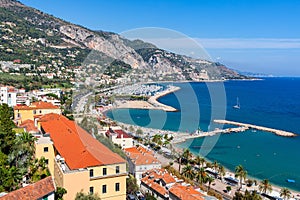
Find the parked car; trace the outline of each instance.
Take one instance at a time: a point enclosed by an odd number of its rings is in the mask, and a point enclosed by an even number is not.
[[[129,200],[136,200],[135,196],[131,194],[128,194],[126,199]]]
[[[143,194],[139,191],[138,191],[135,193],[138,199],[140,200],[144,200],[145,198]]]

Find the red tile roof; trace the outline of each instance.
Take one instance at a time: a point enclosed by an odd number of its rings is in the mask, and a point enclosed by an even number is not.
[[[30,106],[24,105],[18,105],[14,107],[15,111],[16,109],[19,110],[27,110],[42,109],[59,109],[59,107],[54,105],[51,103],[39,101],[40,102],[33,102]]]
[[[19,127],[24,128],[25,128],[27,132],[31,133],[32,132],[36,133],[40,131],[36,128],[38,127],[35,127],[34,122],[33,120],[28,119],[24,121],[19,125]]]
[[[43,179],[35,183],[29,185],[20,189],[13,191],[2,197],[0,197],[1,200],[31,200],[40,199],[45,196],[50,194],[55,191],[55,188],[53,180],[51,176],[48,177]]]
[[[146,187],[150,188],[163,196],[165,196],[169,194],[167,189],[156,182],[155,183],[155,178],[151,179],[149,177],[145,177],[141,179],[142,185],[143,183]]]
[[[125,148],[124,150],[128,158],[129,157],[135,165],[147,165],[156,164],[160,164],[160,161],[154,157],[154,155],[152,151],[146,149],[141,146],[137,147]]]
[[[185,200],[204,200],[204,195],[200,192],[196,190],[191,186],[186,186],[178,184],[176,184],[170,188],[169,192],[180,199]]]
[[[132,137],[122,130],[121,129],[119,130],[115,130],[109,129],[106,133],[107,137],[108,136],[112,134],[116,134],[117,136],[117,138],[123,138],[121,137],[126,138],[132,138]]]
[[[43,115],[40,119],[42,129],[47,133],[49,133],[52,140],[56,149],[59,153],[65,160],[66,163],[71,170],[76,169],[89,167],[102,165],[122,163],[126,161],[118,155],[119,154],[114,153],[84,130],[80,127],[73,121],[69,120],[64,116],[52,113],[52,114]]]

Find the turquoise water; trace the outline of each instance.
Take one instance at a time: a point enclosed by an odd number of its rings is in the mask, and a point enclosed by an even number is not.
[[[293,132],[300,134],[300,78],[272,78],[261,81],[231,81],[223,83],[183,83],[173,84],[180,86],[181,90],[163,97],[159,99],[160,102],[170,105],[180,110],[179,112],[170,113],[166,113],[162,111],[154,111],[130,109],[120,109],[108,112],[108,116],[119,121],[147,127],[160,128],[175,131],[194,132],[199,126],[203,130],[212,130],[216,128],[223,128],[219,125],[212,123],[213,119],[225,119],[241,122],[250,123]],[[274,184],[291,188],[300,192],[300,137],[290,138],[280,137],[271,133],[258,131],[254,132],[250,130],[243,133],[232,134],[196,139],[181,144],[181,147],[189,148],[193,153],[202,155],[211,160],[216,160],[233,171],[236,165],[242,164],[247,170],[249,175],[261,179],[267,178]],[[236,97],[239,97],[241,109],[233,109],[232,106],[236,104]],[[286,183],[287,178],[296,180],[296,183]]]

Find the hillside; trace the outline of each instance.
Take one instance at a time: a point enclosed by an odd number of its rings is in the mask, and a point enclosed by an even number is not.
[[[84,66],[80,69],[81,73],[81,77],[102,73],[110,78],[115,79],[126,76],[127,79],[150,80],[158,80],[162,81],[171,80],[190,80],[239,79],[246,77],[234,71],[227,68],[222,64],[199,60],[176,54],[158,48],[154,45],[138,40],[133,41],[123,38],[119,35],[114,33],[102,31],[93,31],[78,25],[73,24],[44,13],[38,10],[26,6],[14,0],[0,0],[0,61],[16,61],[20,64],[30,64],[32,70],[38,69],[40,66],[44,66],[43,70],[53,73],[55,77],[59,77],[70,78],[74,77],[74,66]],[[10,67],[9,72],[15,71],[13,67]]]

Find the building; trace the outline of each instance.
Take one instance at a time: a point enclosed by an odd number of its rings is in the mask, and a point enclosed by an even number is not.
[[[48,163],[49,169],[54,178],[55,182],[58,187],[62,187],[67,190],[67,194],[64,195],[64,199],[75,199],[76,193],[82,191],[86,193],[96,193],[104,200],[126,200],[126,179],[127,175],[126,168],[126,161],[116,154],[111,151],[92,136],[80,127],[74,122],[59,114],[48,114],[41,117],[37,120],[42,135],[36,143],[36,157],[45,157]]]
[[[34,120],[36,116],[39,116],[51,113],[61,114],[61,111],[59,107],[54,105],[50,103],[39,101],[40,102],[36,102],[30,103],[32,104],[28,106],[26,105],[20,105],[14,106],[14,118],[17,124],[19,124],[26,120]]]
[[[161,164],[159,160],[154,156],[154,152],[145,148],[146,147],[139,146],[137,147],[125,148],[124,150],[126,154],[128,163],[129,165],[129,173],[133,174],[137,180],[137,183],[140,184],[140,181],[142,177],[142,175],[145,171],[153,169],[159,169],[161,168]]]
[[[204,196],[199,189],[196,189],[182,180],[171,174],[166,170],[164,169],[155,169],[147,171],[143,174],[143,178],[141,180],[141,190],[145,193],[149,193],[153,195],[156,199],[161,200],[170,200],[168,199],[175,200],[205,200]]]
[[[5,86],[0,88],[0,104],[4,104],[2,103],[8,104],[9,107],[12,107],[16,105],[17,99],[17,93],[18,91],[13,87],[12,87]]]
[[[55,186],[52,177],[47,177],[37,182],[11,192],[0,197],[1,200],[20,200],[18,199],[27,200],[42,200],[46,199],[48,200],[52,200],[56,199],[54,198]]]
[[[119,145],[122,149],[127,148],[133,147],[133,138],[121,129],[114,130],[110,128],[105,133],[108,138],[115,144]]]

